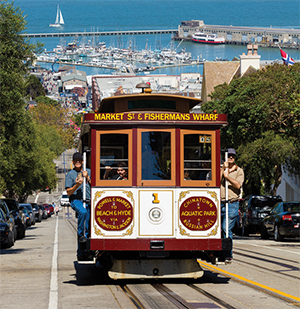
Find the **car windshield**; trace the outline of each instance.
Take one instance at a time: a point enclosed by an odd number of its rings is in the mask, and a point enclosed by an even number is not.
[[[2,210],[0,208],[0,220],[1,218],[4,222],[5,220],[5,216]]]
[[[62,195],[62,198],[67,199],[70,197],[67,195]]]
[[[32,211],[32,206],[30,205],[23,205],[30,211]]]
[[[13,200],[5,199],[5,201],[10,211],[16,210],[17,212],[18,210],[18,208],[16,202],[12,199]]]
[[[24,213],[28,215],[28,211],[26,207],[25,207],[22,209]]]
[[[294,203],[284,203],[284,211],[287,212],[291,212],[295,213],[300,212],[300,204],[296,202]]]
[[[277,197],[253,197],[251,201],[251,206],[256,207],[263,208],[267,206],[269,207],[273,207],[277,202],[281,201],[281,199]]]

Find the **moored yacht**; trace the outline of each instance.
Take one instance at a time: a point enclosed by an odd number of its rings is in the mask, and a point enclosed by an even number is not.
[[[217,35],[215,34],[207,34],[200,32],[196,32],[192,37],[192,41],[197,43],[214,44],[224,44],[225,42],[225,38],[223,37],[217,37]]]

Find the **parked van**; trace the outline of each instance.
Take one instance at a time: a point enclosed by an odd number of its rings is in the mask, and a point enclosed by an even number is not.
[[[60,199],[60,205],[63,206],[70,206],[69,197],[70,196],[68,196],[66,191],[63,191],[62,195]]]

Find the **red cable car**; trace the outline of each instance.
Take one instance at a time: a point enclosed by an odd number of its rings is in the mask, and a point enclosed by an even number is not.
[[[79,148],[80,152],[89,151],[87,165],[91,170],[92,179],[91,198],[91,225],[89,244],[90,254],[103,265],[107,267],[109,276],[114,279],[135,278],[199,278],[204,273],[196,260],[204,260],[214,264],[218,263],[223,250],[231,250],[232,244],[230,239],[221,239],[220,158],[220,127],[227,125],[227,116],[222,114],[206,114],[189,112],[202,100],[178,95],[152,93],[148,85],[144,85],[142,93],[109,97],[102,100],[97,112],[85,114],[82,127]]]

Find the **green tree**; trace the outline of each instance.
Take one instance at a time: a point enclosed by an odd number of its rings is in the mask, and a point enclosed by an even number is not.
[[[63,108],[59,105],[55,106],[42,103],[38,103],[37,107],[32,108],[30,111],[34,120],[40,125],[44,125],[55,128],[56,132],[62,141],[63,148],[72,148],[74,143],[74,139],[78,131],[74,123],[68,115],[68,109]]]
[[[27,76],[25,84],[27,98],[31,98],[34,99],[40,96],[45,96],[45,91],[39,79],[35,76],[30,74],[31,75]]]
[[[21,34],[26,28],[26,23],[19,8],[15,8],[13,4],[6,1],[0,4],[0,82],[1,86],[0,99],[1,104],[0,125],[0,154],[1,156],[0,193],[10,197],[15,197],[21,200],[25,200],[32,190],[45,188],[45,183],[50,189],[55,187],[55,170],[53,163],[55,151],[49,151],[49,149],[44,147],[40,130],[33,121],[30,113],[25,110],[26,103],[24,99],[26,94],[25,79],[29,71],[29,66],[34,58],[34,53],[40,49],[40,45],[33,45]]]
[[[55,100],[50,98],[45,96],[46,95],[41,95],[37,97],[36,96],[35,101],[38,103],[43,103],[49,105],[57,106],[60,104]]]
[[[233,80],[229,85],[225,84],[216,87],[211,96],[212,100],[204,104],[202,108],[204,112],[212,112],[216,109],[218,113],[227,113],[228,125],[222,129],[221,134],[222,148],[235,147],[238,151],[238,161],[246,171],[245,193],[259,193],[262,189],[262,184],[266,192],[270,192],[270,187],[274,186],[271,193],[275,194],[281,180],[282,170],[282,165],[286,166],[289,171],[298,175],[300,174],[299,158],[300,108],[300,64],[298,63],[290,67],[277,64],[270,66],[244,77]]]

